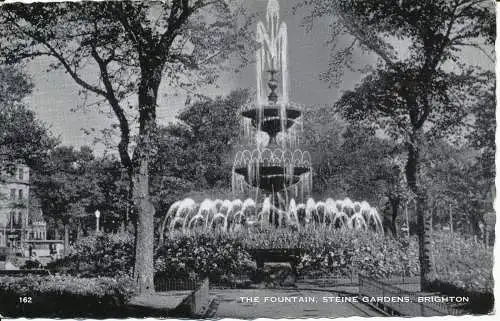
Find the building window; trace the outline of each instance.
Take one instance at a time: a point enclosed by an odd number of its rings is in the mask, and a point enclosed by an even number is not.
[[[21,188],[18,192],[18,197],[19,201],[22,201],[23,199],[23,191]]]
[[[15,213],[16,212],[12,211],[10,213],[10,220],[9,222],[10,228],[13,228],[15,223]]]
[[[24,170],[25,169],[21,168],[19,170],[19,175],[18,177],[20,181],[21,179],[21,182],[24,178]]]
[[[16,192],[16,190],[15,189],[11,189],[10,192],[10,198],[11,200],[15,200]]]

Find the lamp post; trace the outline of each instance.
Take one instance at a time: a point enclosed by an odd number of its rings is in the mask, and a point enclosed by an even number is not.
[[[99,222],[100,214],[101,214],[99,210],[97,210],[95,211],[96,223],[96,233],[100,232],[99,231]]]

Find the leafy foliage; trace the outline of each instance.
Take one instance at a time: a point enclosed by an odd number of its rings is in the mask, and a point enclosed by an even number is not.
[[[362,273],[369,276],[382,279],[397,276],[413,277],[419,274],[417,238],[396,240],[386,236],[358,231],[337,231],[317,229],[305,230],[299,232],[282,229],[268,231],[242,231],[230,233],[198,232],[190,234],[172,233],[155,252],[155,267],[156,275],[171,278],[189,278],[193,279],[209,277],[211,281],[219,283],[232,282],[242,277],[253,279],[257,265],[250,254],[253,249],[300,249],[300,261],[296,271],[303,277],[351,277],[352,273]],[[492,253],[481,245],[456,233],[452,234],[435,234],[432,246],[432,255],[439,258],[436,262],[436,280],[464,290],[482,293],[492,291]],[[122,234],[93,236],[79,240],[68,257],[51,263],[50,268],[55,272],[85,277],[102,276],[123,276],[130,275],[133,264],[132,236]]]
[[[437,279],[441,282],[451,284],[459,288],[470,291],[482,293],[493,292],[493,253],[487,248],[475,242],[471,239],[467,239],[457,234],[442,233],[434,235],[433,248],[433,255],[439,258],[436,262]]]
[[[106,155],[101,157],[97,157],[86,164],[85,175],[91,177],[95,188],[93,198],[86,209],[92,211],[98,208],[102,214],[101,218],[102,226],[107,230],[116,231],[120,225],[126,225],[131,219],[133,208],[129,201],[129,195],[130,189],[129,182],[129,178],[126,171],[115,157]],[[95,221],[93,215],[91,215],[90,227],[95,228]]]
[[[23,99],[32,92],[33,85],[28,77],[25,73],[23,69],[10,66],[0,66],[0,111],[7,106],[12,106],[16,104],[21,103]]]
[[[158,211],[163,212],[175,201],[183,197],[189,192],[195,190],[199,191],[230,186],[231,181],[232,155],[232,150],[238,141],[240,122],[239,110],[249,100],[249,94],[247,90],[234,90],[226,97],[219,97],[215,99],[196,102],[188,106],[178,115],[176,123],[160,130],[156,140],[157,151],[154,162],[150,166],[152,174],[151,183],[152,196]]]
[[[72,147],[61,146],[52,150],[43,168],[34,172],[32,183],[34,187],[34,191],[41,202],[41,206],[47,220],[53,223],[52,226],[57,228],[63,226],[65,235],[65,243],[69,243],[69,223],[73,222],[77,223],[80,217],[88,217],[88,211],[93,209],[97,200],[101,195],[97,183],[97,178],[90,165],[94,159],[94,157],[91,149],[83,146],[80,150],[76,150]]]
[[[138,287],[144,292],[153,290],[153,261],[154,208],[149,195],[149,164],[156,127],[156,112],[160,84],[164,83],[191,91],[201,84],[212,83],[217,78],[219,66],[234,50],[244,51],[249,35],[246,31],[249,21],[241,16],[242,8],[222,0],[210,1],[179,0],[164,2],[126,2],[36,3],[28,5],[17,3],[3,5],[0,9],[0,37],[2,44],[8,44],[0,48],[0,63],[14,63],[46,55],[53,59],[49,70],[62,69],[81,87],[84,95],[94,94],[110,105],[120,130],[120,141],[117,146],[121,162],[130,178],[129,201],[135,205],[139,230],[137,236],[138,247],[135,272]],[[131,129],[137,126],[139,131],[131,154]],[[98,76],[91,79],[85,76],[89,70],[98,70]],[[139,102],[133,107],[128,99],[135,94]],[[133,109],[129,115],[128,108]]]
[[[88,277],[101,276],[106,277],[131,276],[133,265],[133,238],[127,234],[109,234],[95,235],[95,234],[87,237],[81,238],[73,245],[71,253],[67,256],[59,260],[49,263],[47,268],[58,273],[62,273],[82,277]]]
[[[50,150],[56,146],[58,142],[52,135],[46,125],[41,122],[36,118],[35,113],[24,105],[23,100],[31,91],[33,86],[28,77],[21,68],[1,66],[0,71],[0,182],[3,178],[3,174],[10,172],[15,168],[11,165],[21,162],[33,168],[40,168],[44,163]]]
[[[63,69],[80,86],[84,95],[96,95],[110,105],[117,120],[121,138],[118,148],[123,166],[129,168],[133,165],[129,147],[132,138],[130,132],[133,124],[137,119],[140,124],[139,136],[152,134],[156,115],[155,111],[159,85],[164,78],[168,85],[179,86],[191,92],[198,84],[214,82],[221,62],[235,49],[244,51],[249,36],[245,31],[249,22],[242,14],[242,9],[224,1],[195,1],[184,0],[163,3],[107,2],[11,4],[2,6],[0,17],[2,43],[10,45],[2,46],[0,53],[1,61],[9,64],[44,56],[52,58],[48,70]],[[137,94],[140,106],[130,115],[126,111],[130,104],[128,99],[131,94]],[[93,81],[84,75],[90,70],[99,70],[99,78]]]
[[[372,277],[383,278],[396,275],[414,276],[418,273],[417,248],[415,240],[408,241],[403,239],[399,241],[389,237],[360,231],[335,231],[328,229],[316,228],[295,232],[284,230],[263,231],[259,233],[242,233],[238,237],[242,239],[246,248],[269,249],[292,248],[301,249],[301,261],[297,269],[300,274],[311,276],[339,276],[344,277],[349,276],[353,273],[361,272]]]
[[[396,235],[397,228],[395,221],[398,217],[400,205],[409,198],[409,194],[404,176],[402,148],[386,137],[381,137],[371,128],[347,122],[334,108],[327,106],[325,107],[313,107],[306,110],[305,115],[306,123],[304,127],[304,141],[314,160],[314,175],[313,194],[315,198],[322,199],[334,196],[339,199],[348,197],[352,199],[362,199],[379,206],[381,214],[388,217],[384,218],[384,224]]]
[[[422,288],[426,288],[431,278],[433,260],[430,254],[432,219],[426,208],[428,204],[425,186],[425,171],[422,151],[428,143],[438,138],[459,136],[460,129],[465,128],[467,116],[484,97],[484,93],[490,90],[492,74],[492,63],[484,68],[467,62],[460,53],[464,47],[474,48],[493,63],[492,53],[495,36],[495,15],[493,2],[469,0],[461,1],[445,0],[439,1],[395,0],[389,1],[324,0],[320,1],[306,1],[303,5],[310,5],[309,24],[321,17],[332,17],[331,30],[332,61],[322,78],[336,86],[345,67],[354,68],[353,57],[355,50],[376,55],[378,62],[376,66],[363,70],[365,76],[355,89],[344,92],[336,107],[343,117],[352,123],[371,127],[375,130],[381,130],[395,142],[405,147],[407,154],[405,169],[406,182],[416,201],[417,233],[419,240],[419,254],[422,277]],[[340,51],[336,47],[336,38],[342,35],[351,38],[352,43]]]
[[[179,235],[173,235],[164,241],[165,242],[158,250],[155,256],[155,269],[159,275],[163,274],[172,277],[207,277],[216,282],[232,280],[237,276],[244,274],[252,274],[255,269],[255,265],[250,256],[246,251],[240,239],[229,238],[221,234],[207,234]]]

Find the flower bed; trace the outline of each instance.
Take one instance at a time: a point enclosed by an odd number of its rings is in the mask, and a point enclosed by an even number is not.
[[[381,278],[402,276],[411,277],[419,275],[418,252],[417,239],[413,238],[409,241],[405,238],[397,240],[383,235],[352,230],[332,230],[317,228],[308,230],[294,231],[287,229],[257,230],[247,230],[229,233],[195,231],[185,234],[179,232],[170,234],[155,252],[155,268],[157,275],[180,278],[198,278],[209,277],[211,281],[220,284],[233,283],[237,280],[254,280],[256,264],[251,254],[255,249],[273,249],[286,248],[299,249],[300,257],[297,267],[299,277],[310,278],[320,277],[351,278],[354,273],[361,272],[370,277]],[[492,273],[492,251],[457,234],[452,235],[435,233],[434,238],[434,255],[438,282],[469,291],[480,293],[491,293],[493,288]],[[50,264],[56,272],[82,276],[113,276],[129,274],[132,268],[133,256],[133,241],[130,236],[105,235],[79,240],[69,257]]]
[[[246,249],[299,248],[301,257],[300,262],[296,269],[300,276],[332,277],[350,277],[353,271],[362,272],[371,277],[385,278],[394,275],[414,276],[418,274],[418,250],[416,241],[396,240],[379,234],[353,230],[334,230],[318,228],[298,231],[292,231],[285,229],[275,229],[271,232],[263,231],[259,233],[249,233],[241,232],[236,236],[241,239]]]

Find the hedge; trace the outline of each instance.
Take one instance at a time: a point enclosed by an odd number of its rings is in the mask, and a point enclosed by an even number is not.
[[[386,236],[352,230],[348,231],[334,231],[317,228],[309,230],[293,231],[286,229],[279,229],[235,232],[231,233],[194,231],[188,234],[173,232],[165,239],[164,243],[155,250],[155,269],[158,274],[178,278],[199,278],[208,277],[215,282],[231,281],[245,275],[250,276],[256,271],[255,263],[249,253],[249,249],[262,248],[301,248],[301,259],[296,271],[303,276],[332,276],[341,277],[350,276],[353,269],[375,278],[383,278],[402,275],[411,276],[419,276],[417,237],[396,239]],[[433,252],[438,280],[464,290],[480,293],[491,293],[493,286],[492,274],[493,258],[491,248],[486,248],[459,234],[450,234],[434,233]],[[102,235],[82,239],[78,241],[69,257],[50,264],[50,268],[55,272],[87,277],[129,275],[133,266],[133,238],[128,235]]]
[[[125,278],[114,279],[110,278],[80,278],[68,276],[37,276],[15,277],[0,277],[0,314],[9,317],[49,317],[68,318],[115,317],[126,314],[125,304],[134,295],[132,280]]]

